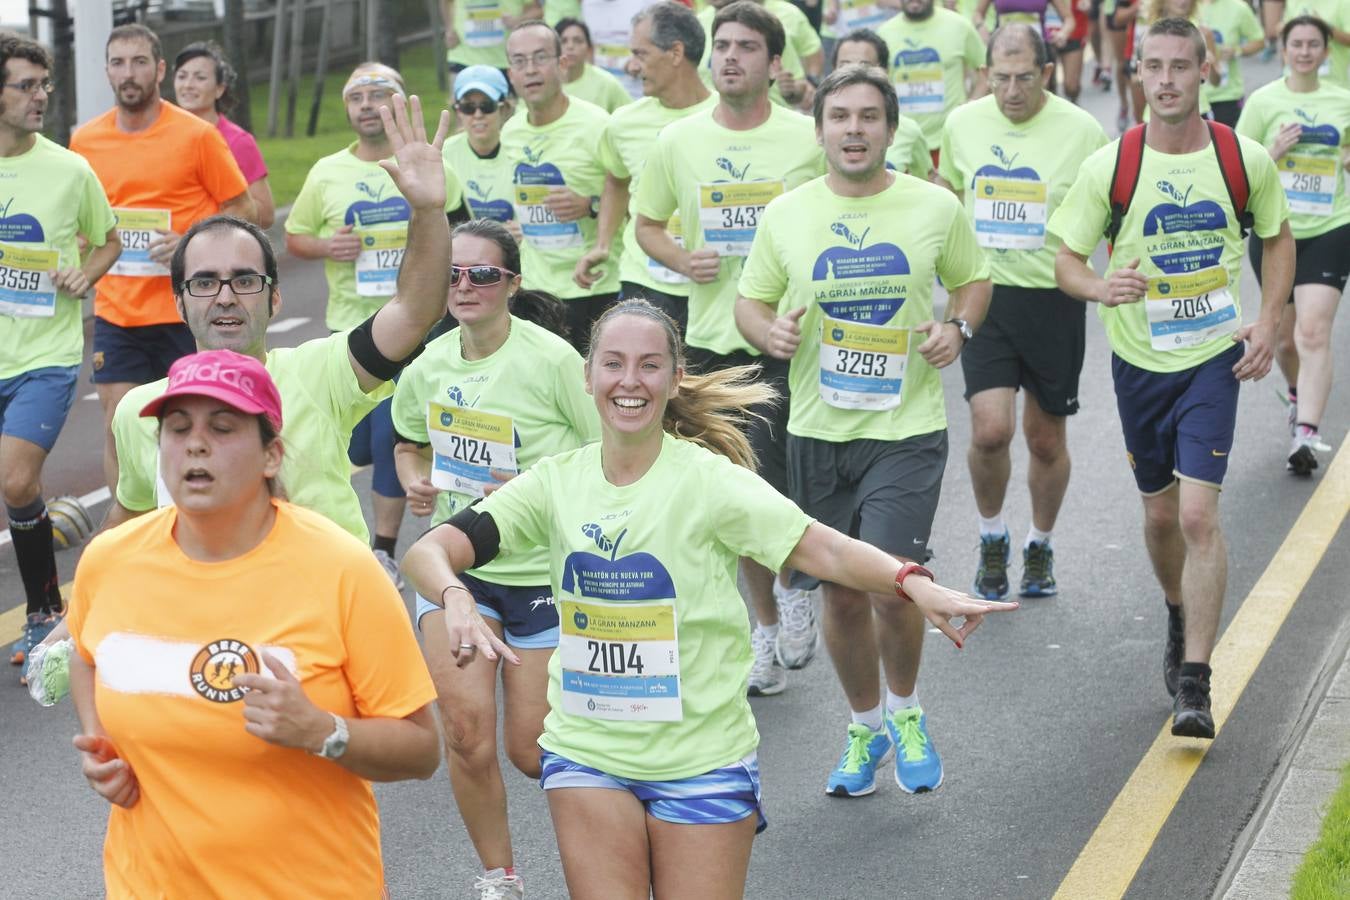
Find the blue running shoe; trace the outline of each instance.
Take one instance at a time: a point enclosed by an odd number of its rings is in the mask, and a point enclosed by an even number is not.
[[[851,722],[848,727],[846,747],[835,770],[831,773],[827,786],[827,794],[839,797],[854,797],[868,795],[875,791],[875,771],[888,760],[894,748],[891,736],[886,729],[875,733],[865,725]]]
[[[980,559],[972,592],[986,600],[1001,601],[1006,599],[1009,589],[1007,570],[1010,553],[1010,539],[1006,530],[1000,535],[982,535],[980,541]]]
[[[1053,573],[1054,553],[1049,541],[1041,542],[1033,541],[1023,549],[1023,574],[1019,594],[1024,597],[1045,597],[1057,594],[1057,584]]]
[[[886,717],[887,730],[897,749],[895,777],[898,785],[909,794],[932,791],[941,785],[943,778],[943,767],[933,742],[926,729],[926,717],[920,707],[912,707],[889,713]]]

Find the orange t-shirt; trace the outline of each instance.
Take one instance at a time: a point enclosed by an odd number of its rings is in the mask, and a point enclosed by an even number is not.
[[[77,650],[95,669],[95,703],[102,725],[139,780],[140,800],[131,810],[112,806],[103,853],[107,895],[113,898],[175,895],[199,897],[380,897],[384,887],[377,808],[370,784],[332,761],[266,742],[244,731],[242,694],[230,684],[235,673],[270,671],[258,653],[264,648],[296,672],[310,701],[343,717],[406,717],[434,700],[436,695],[400,597],[366,546],[318,514],[277,500],[275,527],[261,544],[237,559],[208,564],[186,558],[171,534],[178,511],[170,506],[100,535],[89,545],[78,565],[68,620]]]
[[[181,235],[197,221],[217,213],[223,203],[247,192],[247,182],[218,129],[167,101],[161,101],[159,118],[144,132],[127,133],[117,129],[115,108],[80,127],[71,138],[70,149],[88,159],[120,220],[124,210],[169,214],[172,230]],[[98,281],[94,313],[117,326],[129,327],[182,322],[176,310],[167,270],[145,260],[145,244],[152,233],[148,224],[123,233],[123,252],[113,271]],[[137,274],[116,274],[120,270]]]

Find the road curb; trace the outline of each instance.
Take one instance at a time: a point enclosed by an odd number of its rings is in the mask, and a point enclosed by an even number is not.
[[[1212,895],[1213,900],[1263,900],[1275,896],[1288,896],[1294,874],[1307,851],[1318,838],[1328,802],[1340,784],[1340,771],[1350,760],[1350,622],[1343,622],[1272,774],[1253,815],[1235,843],[1233,851]]]

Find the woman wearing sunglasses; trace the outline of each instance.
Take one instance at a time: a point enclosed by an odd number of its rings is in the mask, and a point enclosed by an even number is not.
[[[448,309],[460,326],[429,343],[424,353],[405,370],[393,397],[393,418],[397,434],[396,463],[411,512],[439,524],[547,455],[570,450],[599,437],[599,416],[584,389],[582,359],[564,339],[533,321],[552,306],[558,324],[564,319],[559,301],[521,290],[519,245],[499,222],[478,218],[455,228]],[[514,869],[505,792],[497,754],[497,660],[467,658],[449,642],[442,597],[418,597],[416,616],[437,690],[452,790],[484,870],[474,886],[484,896],[515,896],[522,887]],[[542,548],[470,570],[462,580],[477,609],[475,615],[513,650],[512,663],[502,671],[505,745],[508,758],[523,774],[536,779],[540,771],[537,744],[547,709],[547,663],[558,640],[558,617],[553,602],[547,550]]]
[[[495,220],[503,223],[518,242],[521,236],[511,200],[513,166],[500,152],[500,133],[513,108],[507,81],[499,69],[484,65],[466,67],[457,75],[454,88],[454,104],[459,132],[445,142],[443,154],[447,163],[459,176],[465,187],[464,194],[470,218]]]

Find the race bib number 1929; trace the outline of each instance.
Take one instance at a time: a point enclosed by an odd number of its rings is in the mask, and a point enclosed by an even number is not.
[[[159,231],[171,230],[171,212],[167,210],[121,208],[114,210],[116,218],[116,230],[122,242],[122,250],[117,262],[109,269],[110,274],[137,277],[156,277],[169,275],[168,268],[150,258],[149,251],[151,242],[159,236]]]

